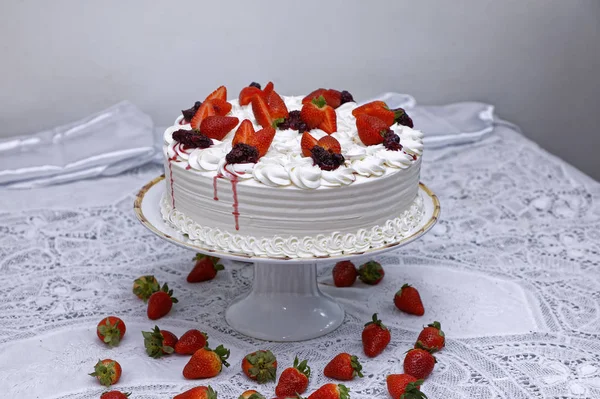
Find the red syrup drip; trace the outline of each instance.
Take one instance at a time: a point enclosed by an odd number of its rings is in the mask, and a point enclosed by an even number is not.
[[[177,158],[177,154],[176,153],[173,157],[168,159],[169,170],[170,184],[172,202],[172,206],[174,210],[175,208],[174,192],[173,181],[173,173],[172,162]]]
[[[213,200],[218,201],[217,188],[217,180],[224,177],[222,174],[218,173],[213,178]]]
[[[233,207],[234,211],[231,213],[234,215],[235,223],[235,229],[239,231],[239,206],[237,192],[237,186],[238,180],[237,176],[234,176],[231,181],[233,196]]]

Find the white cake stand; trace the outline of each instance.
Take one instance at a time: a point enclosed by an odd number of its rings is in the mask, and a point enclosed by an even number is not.
[[[158,236],[177,245],[202,253],[233,261],[250,262],[254,263],[254,278],[251,291],[237,298],[230,304],[225,313],[226,322],[234,329],[247,336],[270,341],[302,341],[325,335],[340,326],[344,318],[344,308],[334,299],[320,291],[317,282],[317,265],[325,263],[331,264],[341,260],[351,260],[357,263],[362,259],[396,249],[417,239],[431,229],[439,217],[440,207],[438,198],[424,185],[420,183],[419,194],[424,199],[424,216],[421,223],[400,242],[359,253],[333,257],[294,259],[264,258],[230,254],[195,245],[182,234],[165,223],[161,215],[159,203],[165,191],[164,175],[151,181],[140,190],[134,203],[135,213],[143,225]]]

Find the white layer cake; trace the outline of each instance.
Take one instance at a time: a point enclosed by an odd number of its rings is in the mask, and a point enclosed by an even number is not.
[[[418,194],[419,176],[423,146],[421,132],[395,123],[391,128],[400,138],[403,151],[389,151],[382,144],[366,146],[359,140],[353,110],[358,105],[352,101],[336,108],[338,131],[331,135],[340,142],[345,163],[334,171],[321,170],[310,158],[302,156],[300,142],[301,134],[294,130],[278,130],[268,152],[256,163],[226,165],[225,156],[230,151],[235,128],[221,141],[214,140],[214,145],[205,149],[187,149],[172,138],[173,131],[192,128],[179,117],[165,132],[163,147],[167,190],[161,204],[162,215],[169,224],[188,236],[191,241],[204,248],[241,255],[286,258],[336,256],[361,252],[399,241],[421,221],[423,209],[422,201]],[[233,107],[230,115],[238,117],[240,122],[248,118],[259,129],[250,106],[240,106],[237,100],[231,100]],[[302,109],[302,97],[283,97],[289,111]],[[314,128],[310,133],[317,139],[327,134]]]

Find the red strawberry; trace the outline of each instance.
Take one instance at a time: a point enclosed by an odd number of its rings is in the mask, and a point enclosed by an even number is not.
[[[178,301],[176,298],[172,297],[173,291],[169,289],[167,284],[165,283],[159,292],[158,291],[151,295],[148,301],[147,315],[149,319],[154,320],[158,319],[164,316],[169,313],[172,307],[173,303],[177,303]]]
[[[212,104],[215,111],[216,115],[221,116],[225,116],[230,112],[232,108],[232,104],[224,100],[216,99],[212,99],[214,100],[210,100]]]
[[[419,293],[417,289],[408,284],[404,284],[399,291],[395,293],[394,299],[394,303],[397,308],[402,311],[406,313],[421,316],[424,314],[424,309]]]
[[[274,84],[270,81],[269,81],[262,90],[262,94],[265,99],[269,97],[271,93],[274,89]]]
[[[195,387],[175,396],[173,399],[217,399],[217,392],[213,390],[211,386],[201,386]]]
[[[308,399],[349,399],[350,397],[348,388],[341,384],[328,383],[322,386],[310,395],[309,394]]]
[[[385,102],[379,101],[375,101],[363,105],[354,109],[352,113],[356,117],[361,114],[364,114],[379,118],[386,123],[387,127],[391,126],[395,123],[395,119],[396,115],[394,111],[390,110]]]
[[[268,127],[275,127],[274,125],[275,119],[271,116],[268,105],[265,99],[260,96],[256,96],[251,99],[252,110],[256,120],[263,128]]]
[[[310,93],[306,96],[303,98],[302,103],[303,104],[311,103],[313,99],[315,99],[323,95],[327,90],[323,88],[319,88]]]
[[[386,377],[386,381],[389,394],[394,399],[427,399],[427,396],[418,390],[423,381],[419,380],[412,376],[407,374],[391,374]]]
[[[217,115],[211,101],[209,100],[207,101],[205,100],[195,113],[190,122],[191,127],[196,130],[200,130],[201,124],[204,119],[210,116]]]
[[[202,348],[196,351],[185,366],[183,370],[183,376],[187,379],[192,379],[209,378],[217,376],[221,371],[223,365],[230,367],[226,360],[231,352],[220,344],[216,349],[212,350],[208,348]]]
[[[335,109],[328,105],[327,105],[322,108],[324,114],[324,118],[322,122],[318,126],[318,128],[324,131],[329,134],[331,134],[337,131],[337,118],[336,114]]]
[[[277,360],[271,351],[267,350],[261,350],[248,354],[242,361],[242,369],[249,378],[256,381],[261,384],[271,381],[275,381],[276,379]]]
[[[353,285],[356,280],[357,276],[357,271],[353,263],[349,261],[342,261],[337,263],[334,267],[332,271],[333,278],[335,286],[340,287],[348,287]]]
[[[388,345],[391,339],[391,335],[389,330],[378,318],[376,313],[372,316],[372,321],[366,323],[362,333],[362,341],[365,354],[370,357],[375,357],[381,353]]]
[[[232,141],[232,147],[239,143],[255,146],[259,153],[259,157],[264,156],[268,151],[272,142],[276,132],[274,128],[270,127],[267,127],[255,132],[251,122],[246,119],[242,123],[236,132]]]
[[[362,105],[357,107],[352,111],[352,115],[356,117],[360,114],[364,114],[367,110],[377,108],[387,108],[387,104],[383,101],[377,100],[378,101],[373,101]]]
[[[249,144],[253,138],[255,131],[251,121],[247,119],[244,119],[236,131],[234,137],[232,141],[232,147],[239,143]]]
[[[341,92],[337,90],[332,89],[328,89],[322,94],[324,97],[328,105],[335,109],[339,107],[341,104]]]
[[[279,94],[274,91],[272,91],[269,95],[267,99],[267,103],[269,108],[270,115],[275,121],[278,119],[284,119],[288,117],[289,113],[284,101],[279,95]]]
[[[119,363],[111,359],[98,360],[98,362],[94,368],[94,372],[88,375],[95,377],[102,385],[109,386],[115,384],[119,381],[122,371],[122,369]]]
[[[130,393],[123,393],[119,391],[115,390],[103,393],[100,397],[100,399],[127,399],[130,395]]]
[[[356,123],[358,135],[361,141],[367,146],[379,144],[384,141],[384,134],[389,131],[389,126],[382,120],[376,117],[365,114],[359,114],[356,118]]]
[[[312,129],[317,127],[325,120],[325,114],[322,109],[327,106],[324,98],[321,96],[316,99],[314,99],[310,102],[303,105],[300,116],[302,120],[306,123],[309,129]]]
[[[303,360],[300,364],[296,356],[292,367],[286,368],[281,374],[274,393],[279,397],[288,396],[296,396],[297,394],[301,394],[305,392],[308,385],[311,369],[307,364],[307,360]]]
[[[436,361],[435,357],[430,353],[423,349],[412,349],[408,351],[404,360],[404,372],[418,379],[424,379],[430,375],[434,368]]]
[[[170,354],[174,352],[174,348],[178,340],[174,334],[166,330],[161,330],[156,325],[152,331],[141,331],[144,338],[144,344],[147,353],[150,357],[157,358],[161,357],[167,354]]]
[[[341,146],[338,140],[331,136],[327,135],[318,140],[318,145],[320,146],[331,153],[334,153],[341,154]]]
[[[118,346],[126,331],[126,326],[124,322],[119,318],[114,316],[109,316],[99,322],[97,326],[97,335],[100,340],[112,347]]]
[[[206,117],[201,123],[200,129],[201,133],[210,138],[218,140],[222,140],[238,123],[239,119],[236,117],[221,116],[215,115]]]
[[[274,138],[276,132],[273,127],[266,127],[255,133],[251,146],[252,144],[258,149],[259,153],[259,157],[263,156],[267,153]]]
[[[374,261],[369,261],[359,267],[358,272],[359,279],[366,284],[373,285],[377,285],[384,277],[385,273],[382,267],[378,262]]]
[[[176,353],[186,355],[192,355],[198,350],[205,347],[207,345],[208,335],[196,329],[192,329],[187,331],[181,336],[176,344],[175,343],[174,349]]]
[[[308,132],[304,132],[301,139],[301,147],[303,156],[308,157],[310,157],[314,146],[318,145],[318,141]]]
[[[432,353],[441,350],[445,345],[445,334],[441,329],[441,325],[438,321],[434,321],[434,322],[423,328],[417,339],[415,346],[415,348],[419,348],[427,350]]]
[[[197,253],[193,260],[195,260],[195,265],[194,267],[187,277],[187,282],[192,283],[201,282],[211,280],[216,276],[219,270],[224,270],[223,265],[219,263],[219,258],[205,255]]]
[[[266,398],[255,390],[248,390],[244,392],[237,398],[240,399],[264,399]]]
[[[328,363],[324,369],[324,375],[327,377],[339,380],[346,381],[354,379],[354,376],[363,377],[362,371],[362,366],[356,356],[353,356],[347,353],[341,353],[336,356]]]
[[[263,94],[262,90],[256,87],[248,86],[249,87],[244,87],[241,91],[239,97],[239,102],[242,106],[250,104],[251,101],[254,96],[259,95],[263,95]]]
[[[139,298],[147,302],[148,299],[152,294],[160,289],[160,285],[155,277],[151,275],[145,275],[147,276],[142,276],[135,280],[133,286],[133,293]]]
[[[206,97],[205,101],[216,99],[219,99],[225,101],[227,100],[227,90],[225,86],[220,86],[214,91]]]

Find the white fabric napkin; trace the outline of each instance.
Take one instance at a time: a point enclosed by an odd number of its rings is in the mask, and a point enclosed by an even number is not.
[[[362,102],[366,103],[375,100],[381,100],[386,102],[391,109],[402,107],[413,120],[415,128],[424,133],[424,141],[426,148],[437,148],[452,145],[465,144],[481,140],[493,132],[494,128],[494,107],[488,104],[476,102],[463,102],[440,106],[422,106],[417,104],[414,98],[406,94],[392,93],[385,93],[372,99]]]
[[[146,163],[151,160],[155,152],[153,145],[153,123],[151,118],[129,102],[125,101],[75,122],[36,134],[8,139],[0,140],[0,187],[19,188],[39,187],[93,177],[115,175]]]

